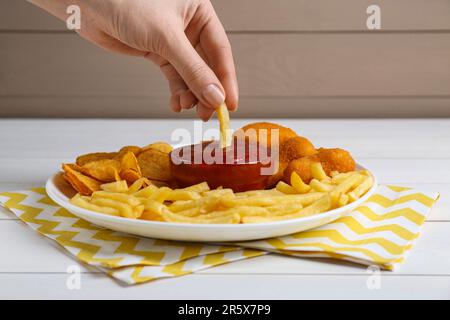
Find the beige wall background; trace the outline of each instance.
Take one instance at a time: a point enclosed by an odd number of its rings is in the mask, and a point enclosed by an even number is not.
[[[389,0],[377,1],[353,0],[212,0],[214,5],[229,35],[236,61],[240,88],[240,108],[234,117],[450,117],[450,0]],[[148,62],[141,59],[110,54],[81,39],[75,34],[65,29],[64,24],[23,0],[0,0],[0,117],[194,117],[194,112],[173,115],[168,108],[168,92],[167,85],[157,69]],[[370,31],[366,29],[366,9],[371,3],[381,6],[382,31]]]

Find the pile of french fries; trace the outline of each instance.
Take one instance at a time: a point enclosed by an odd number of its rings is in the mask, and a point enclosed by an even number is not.
[[[320,163],[314,163],[311,167],[313,178],[309,184],[304,183],[298,174],[293,171],[290,184],[280,181],[275,188],[267,190],[255,190],[235,193],[230,189],[220,188],[211,190],[206,182],[181,189],[172,189],[168,187],[158,187],[152,184],[145,178],[141,178],[129,186],[125,180],[101,185],[101,190],[93,192],[91,196],[83,196],[78,194],[71,199],[71,203],[80,207],[105,214],[134,219],[182,223],[213,224],[260,223],[305,217],[325,212],[348,204],[355,201],[364,195],[373,186],[373,179],[370,173],[366,171],[356,171],[345,173],[332,172],[329,177],[323,169]]]

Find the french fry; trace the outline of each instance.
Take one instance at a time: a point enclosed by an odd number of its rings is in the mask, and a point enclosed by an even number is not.
[[[267,208],[263,207],[256,207],[242,206],[236,208],[230,209],[230,212],[234,212],[238,213],[241,217],[248,216],[267,216],[271,215],[271,213]]]
[[[291,185],[293,186],[298,193],[303,194],[309,192],[311,189],[311,187],[305,183],[303,181],[299,175],[294,171],[293,171],[290,178]]]
[[[251,206],[265,206],[272,205],[274,202],[273,197],[255,196],[246,197],[240,198],[226,196],[221,199],[221,204],[227,207]]]
[[[212,219],[208,219],[182,216],[171,212],[168,210],[163,210],[162,214],[161,214],[165,221],[170,222],[184,223],[197,224],[225,224],[240,223],[240,216],[236,213],[223,216]]]
[[[331,171],[330,174],[331,177],[333,178],[339,174],[339,172],[337,171]]]
[[[312,193],[293,195],[288,195],[277,197],[273,197],[276,198],[274,202],[279,204],[282,203],[295,203],[300,204],[304,206],[307,206],[318,200],[325,195],[325,193],[319,192],[310,192]]]
[[[197,207],[198,207],[203,211],[207,211],[218,206],[220,204],[221,198],[219,197],[206,197],[201,199],[193,200],[182,200],[173,202],[169,207],[169,209],[173,212],[177,212],[191,209]]]
[[[321,198],[325,194],[320,192],[314,192],[316,193],[300,194],[295,194],[278,196],[266,197],[262,197],[258,196],[242,198],[227,198],[225,197],[221,199],[221,204],[227,207],[252,206],[272,206],[282,204],[295,203],[303,205],[303,206],[308,205]]]
[[[140,201],[136,198],[134,196],[122,193],[118,193],[103,191],[97,191],[92,194],[91,199],[93,199],[102,198],[115,200],[119,202],[122,202],[131,206],[135,206],[140,205]]]
[[[327,194],[323,196],[318,200],[306,207],[302,209],[297,213],[287,216],[283,216],[289,219],[297,218],[302,217],[309,216],[327,211],[332,207],[332,200],[329,194]]]
[[[118,216],[120,215],[118,210],[113,208],[107,207],[103,207],[96,205],[93,204],[88,201],[80,196],[80,194],[77,194],[69,201],[73,204],[79,207],[89,210],[109,215]]]
[[[327,177],[321,180],[320,181],[320,182],[331,185],[332,183],[333,185],[332,179],[331,177]]]
[[[152,193],[149,198],[158,202],[162,203],[167,200],[167,199],[170,195],[172,193],[172,189],[171,189],[167,187],[162,187],[160,188],[159,188]]]
[[[271,196],[284,195],[284,193],[274,188],[275,189],[261,190],[253,190],[242,192],[235,193],[235,196],[239,198],[253,196]]]
[[[142,214],[144,210],[144,206],[143,205],[139,205],[133,208],[133,212],[135,216],[135,217],[132,218],[139,218]]]
[[[167,208],[163,203],[156,201],[152,199],[147,199],[147,200],[142,202],[142,203],[144,207],[144,211],[147,211],[156,214],[161,215],[162,211],[166,209]]]
[[[106,207],[113,208],[117,210],[120,216],[132,219],[136,219],[140,217],[143,212],[144,208],[144,206],[142,205],[138,205],[134,207],[122,202],[111,199],[103,198],[96,198],[89,201],[93,204],[102,207]]]
[[[109,183],[103,184],[100,186],[101,190],[105,191],[122,193],[128,191],[128,186],[126,181],[124,180],[119,180],[121,181],[117,181]]]
[[[330,185],[322,182],[316,179],[312,179],[310,183],[310,187],[314,190],[318,192],[328,192],[332,190],[333,188],[334,187]]]
[[[352,202],[356,201],[358,199],[364,194],[372,187],[373,183],[373,178],[371,177],[366,177],[362,182],[362,183],[357,186],[354,190],[348,193],[349,201]]]
[[[206,191],[202,192],[202,196],[205,197],[219,197],[229,195],[234,195],[233,190],[228,188],[224,189],[218,189]]]
[[[192,208],[180,211],[177,211],[176,214],[183,216],[191,217],[198,216],[207,212],[208,211],[202,211],[200,207],[194,207]]]
[[[232,141],[232,131],[231,133],[229,114],[227,107],[224,102],[216,109],[218,120],[219,120],[220,130],[220,144],[221,148],[225,148],[231,145]]]
[[[182,189],[174,189],[176,190],[172,190],[166,198],[165,200],[169,201],[186,200],[193,200],[200,199],[201,197],[199,193],[193,191],[189,191]]]
[[[130,217],[133,216],[133,207],[128,204],[118,201],[112,199],[104,198],[95,198],[90,201],[90,202],[95,205],[102,207],[107,207],[116,209],[119,212],[120,216],[126,217]]]
[[[241,218],[241,222],[244,224],[263,223],[267,223],[272,221],[274,220],[270,217],[264,216],[245,216]]]
[[[222,208],[221,201],[221,197],[208,197],[200,204],[199,209],[200,207],[200,213],[202,213],[202,214]]]
[[[303,205],[299,203],[285,203],[281,204],[265,207],[266,210],[270,212],[270,215],[274,216],[291,214],[300,210],[303,209]]]
[[[133,194],[136,197],[141,197],[148,198],[152,196],[158,189],[159,188],[155,186],[151,184],[151,185],[148,186],[138,191]]]
[[[346,173],[339,173],[333,176],[332,179],[332,183],[336,184],[340,184],[341,183],[350,176],[355,174],[355,172],[348,172]]]
[[[310,167],[312,176],[313,178],[318,180],[321,181],[326,179],[329,178],[325,172],[320,162],[313,162]]]
[[[297,190],[293,187],[286,183],[282,181],[279,181],[276,186],[276,189],[281,192],[285,194],[297,194]]]
[[[195,185],[194,185],[181,189],[181,190],[194,192],[199,193],[205,192],[211,190],[206,182],[203,182]]]
[[[335,193],[346,193],[356,186],[360,184],[364,179],[364,176],[360,174],[355,172],[348,176],[344,181],[340,183],[334,188],[332,192]]]
[[[263,217],[263,219],[257,216],[255,220],[254,217],[244,217],[243,219],[244,223],[257,223],[282,220],[293,219],[309,216],[325,212],[332,208],[332,200],[330,195],[326,194],[316,201],[310,205],[298,211],[298,212],[286,215],[282,215]]]
[[[346,194],[341,194],[338,201],[338,207],[342,207],[346,205],[347,203],[348,205],[349,200],[349,196]]]
[[[371,177],[372,177],[371,173],[367,170],[360,170],[359,173],[366,176]]]
[[[157,221],[164,222],[165,221],[161,215],[155,213],[150,211],[146,211],[144,210],[142,214],[139,218],[139,219],[144,220],[153,221]]]
[[[238,206],[240,207],[236,207],[224,210],[213,211],[208,213],[209,214],[200,215],[199,218],[203,218],[207,219],[216,218],[222,216],[226,216],[231,214],[236,213],[240,216],[267,216],[271,214],[266,208],[262,207],[242,206]]]
[[[147,178],[142,177],[132,183],[132,184],[127,192],[127,193],[132,194],[136,193],[138,191],[145,185],[150,184],[150,183]]]
[[[201,198],[203,199],[193,200],[183,200],[175,201],[171,204],[168,206],[171,212],[177,212],[191,209],[201,205],[205,200],[205,198]]]

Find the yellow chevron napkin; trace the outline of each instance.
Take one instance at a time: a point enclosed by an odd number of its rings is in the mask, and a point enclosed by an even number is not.
[[[179,276],[221,264],[266,254],[270,252],[302,257],[328,257],[370,265],[374,264],[390,270],[403,261],[407,252],[419,234],[421,227],[439,194],[391,186],[380,186],[375,194],[364,204],[348,215],[322,227],[312,230],[277,238],[224,245],[212,245],[152,239],[124,234],[99,227],[78,218],[54,203],[46,194],[44,188],[39,188],[23,191],[0,193],[0,204],[11,211],[29,226],[45,236],[55,241],[84,263],[94,267],[123,282],[130,284],[140,283],[160,278]]]
[[[265,254],[265,252],[258,250],[246,249],[235,246],[211,245],[196,243],[169,241],[134,236],[99,227],[77,217],[53,202],[47,195],[43,187],[24,191],[0,193],[0,204],[11,211],[24,222],[39,233],[55,241],[82,262],[94,267],[123,282],[130,284],[135,284],[166,277],[173,277],[183,275],[221,264]]]
[[[369,198],[367,202],[357,208],[351,213],[326,225],[310,230],[282,237],[257,241],[247,242],[236,244],[246,247],[302,257],[322,257],[339,259],[367,265],[377,265],[384,269],[393,270],[404,260],[407,253],[412,247],[414,240],[419,236],[421,228],[433,206],[439,197],[439,193],[420,191],[408,188],[392,186],[379,186],[373,196]]]

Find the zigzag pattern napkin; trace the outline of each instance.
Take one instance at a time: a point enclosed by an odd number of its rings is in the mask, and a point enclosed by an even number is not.
[[[139,283],[161,278],[179,276],[217,265],[264,254],[259,250],[245,249],[233,246],[221,246],[160,240],[134,236],[117,232],[96,226],[75,216],[63,208],[54,203],[47,195],[43,187],[25,191],[0,193],[0,204],[9,209],[28,225],[41,234],[55,241],[77,258],[84,263],[97,268],[115,278],[129,284]]]
[[[238,243],[229,246],[181,242],[151,239],[124,234],[99,227],[80,219],[54,203],[46,194],[44,188],[39,188],[23,191],[0,193],[0,204],[11,211],[29,226],[43,235],[55,241],[82,262],[99,269],[116,279],[129,284],[140,283],[160,278],[179,276],[221,264],[266,254],[272,252],[303,257],[329,257],[369,265],[376,264],[383,268],[391,270],[404,260],[406,254],[419,234],[423,223],[439,195],[432,192],[422,192],[406,188],[387,186],[380,186],[375,194],[364,204],[348,215],[316,229],[278,238]]]
[[[315,229],[277,238],[237,244],[247,247],[303,257],[324,257],[345,260],[367,265],[375,264],[387,270],[393,270],[404,260],[407,253],[412,247],[415,240],[419,235],[423,224],[432,207],[440,195],[433,192],[420,192],[414,189],[392,186],[379,186],[375,194],[365,203],[357,208],[350,214],[330,223]]]

